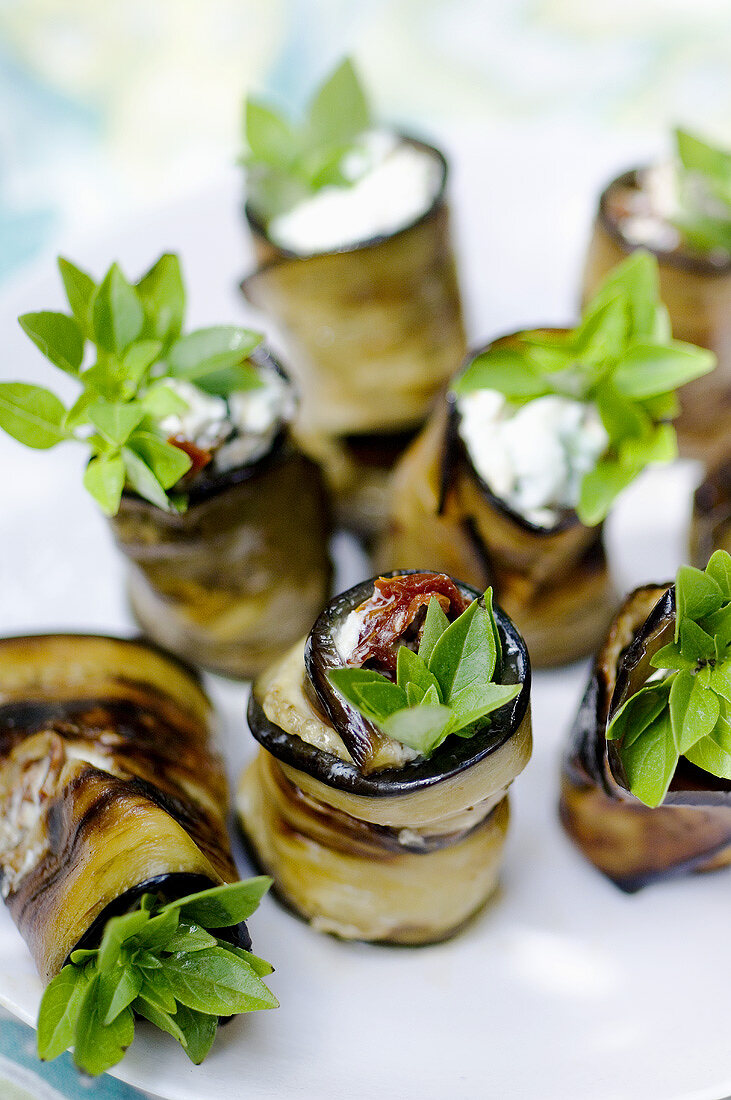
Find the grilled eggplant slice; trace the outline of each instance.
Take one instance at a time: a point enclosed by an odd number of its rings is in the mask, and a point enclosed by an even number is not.
[[[661,806],[650,809],[629,792],[615,743],[606,739],[607,724],[623,703],[643,685],[652,670],[651,657],[673,639],[675,619],[674,586],[650,584],[633,592],[626,600],[612,624],[596,662],[572,732],[563,763],[560,814],[565,829],[584,855],[620,888],[630,893],[664,877],[695,871],[711,870],[731,864],[731,782],[709,775],[682,757]]]
[[[447,165],[440,151],[405,136],[404,140],[428,152],[442,167],[442,184],[429,209],[419,219],[389,236],[372,238],[354,246],[307,256],[293,255],[273,244],[249,203],[244,211],[260,267],[241,282],[244,295],[255,305],[276,318],[289,342],[289,359],[303,396],[298,428],[303,444],[322,464],[335,494],[339,521],[367,537],[382,525],[385,514],[385,485],[394,454],[422,424],[435,397],[441,391],[465,354],[465,341],[446,199]]]
[[[130,562],[129,595],[137,621],[152,639],[186,659],[228,676],[250,678],[295,641],[307,627],[329,590],[331,569],[327,546],[330,529],[330,510],[321,470],[293,444],[287,424],[281,423],[268,453],[253,462],[209,478],[203,470],[189,490],[189,507],[185,513],[166,512],[132,493],[124,493],[118,514],[110,520],[116,542]],[[259,367],[284,375],[280,366],[267,352],[257,349],[253,357]]]
[[[572,509],[561,513],[553,527],[537,527],[496,497],[475,469],[458,429],[459,413],[455,396],[451,392],[395,468],[393,477],[388,527],[376,552],[376,563],[383,569],[429,562],[431,567],[462,578],[480,589],[493,585],[497,600],[522,631],[535,668],[564,664],[595,651],[608,626],[616,601],[604,550],[602,525],[585,527]],[[520,334],[511,334],[493,343],[509,346]],[[482,348],[468,356],[469,363],[488,348]]]
[[[695,494],[691,530],[691,558],[696,567],[704,569],[714,551],[719,549],[731,552],[731,461],[726,460],[709,472]]]
[[[668,309],[675,338],[708,348],[716,353],[719,365],[714,372],[684,386],[680,394],[681,413],[676,423],[680,446],[683,453],[714,463],[724,459],[731,422],[731,261],[726,257],[719,263],[713,253],[707,256],[681,248],[663,252],[644,243],[643,248],[653,252],[658,259],[661,297]],[[621,222],[627,193],[641,189],[648,169],[636,169],[624,173],[612,181],[601,195],[584,271],[583,299],[588,302],[609,272],[637,247],[622,233]]]
[[[248,714],[250,727],[262,749],[241,778],[237,802],[244,835],[258,863],[274,876],[279,897],[318,929],[349,938],[415,944],[435,942],[452,934],[483,905],[495,888],[508,816],[507,788],[527,763],[531,752],[530,665],[524,641],[508,617],[497,607],[494,612],[502,651],[499,683],[520,685],[520,691],[471,737],[451,736],[427,759],[388,737],[341,698],[327,678],[327,670],[344,664],[334,641],[348,615],[374,597],[375,578],[352,588],[333,601],[319,617],[308,639],[259,678],[252,692]],[[389,576],[399,582],[406,575],[415,584],[428,577],[420,591],[446,594],[452,587],[449,616],[455,617],[480,594],[465,584],[434,574],[407,574],[403,570]],[[418,614],[407,622],[400,620],[388,640],[396,645],[418,629]]]
[[[64,971],[72,977],[101,944],[110,920],[137,909],[144,894],[156,905],[172,903],[191,894],[238,881],[226,831],[227,787],[222,762],[212,748],[212,708],[194,671],[147,643],[92,635],[49,635],[7,638],[0,641],[0,870],[3,898],[46,984]],[[216,916],[219,938],[246,952],[252,946],[245,922]],[[77,1048],[77,1062],[92,1073],[108,1067],[86,1059]],[[277,1004],[267,989],[268,1006]],[[81,964],[74,952],[85,952]]]

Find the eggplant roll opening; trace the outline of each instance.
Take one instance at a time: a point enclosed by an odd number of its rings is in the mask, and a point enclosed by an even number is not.
[[[189,490],[189,507],[184,513],[166,512],[132,493],[124,493],[118,514],[110,520],[116,543],[130,562],[129,595],[135,617],[146,634],[183,658],[225,675],[248,679],[295,641],[305,630],[330,590],[332,569],[329,557],[330,508],[322,473],[292,442],[288,425],[281,422],[268,452],[253,462],[209,478],[203,470]],[[284,375],[280,366],[267,352],[257,349],[253,357],[257,365]]]
[[[134,907],[143,892],[159,893],[169,901],[203,888],[237,880],[226,829],[227,788],[223,765],[212,746],[212,709],[196,674],[173,657],[144,642],[92,635],[61,634],[10,638],[0,640],[0,870],[2,895],[45,983],[56,975],[77,946],[97,946],[107,919]],[[245,924],[234,930],[236,944],[250,946]]]
[[[335,497],[339,520],[364,535],[383,526],[387,469],[369,456],[375,436],[389,448],[397,437],[419,430],[432,404],[463,358],[466,348],[459,289],[446,198],[447,165],[440,151],[408,137],[404,139],[435,156],[442,166],[442,185],[431,205],[420,218],[389,236],[375,237],[352,247],[304,256],[293,255],[273,245],[248,204],[244,210],[260,267],[242,281],[242,291],[249,301],[277,319],[288,346],[288,359],[303,396],[296,430],[304,448],[322,464]]]
[[[675,618],[674,586],[650,584],[633,592],[622,606],[599,653],[576,719],[562,766],[560,814],[565,830],[591,863],[628,893],[668,876],[716,869],[731,864],[731,783],[708,774],[681,758],[662,805],[651,809],[628,792],[614,745],[606,740],[607,723],[623,701],[641,687],[652,670],[650,658],[673,638]]]
[[[386,736],[336,692],[327,677],[328,670],[344,666],[334,641],[348,616],[374,595],[374,578],[343,593],[322,612],[309,636],[255,682],[249,705],[248,722],[261,750],[241,778],[237,802],[244,836],[258,863],[272,874],[279,897],[318,929],[346,938],[407,944],[432,943],[450,936],[481,908],[496,887],[508,817],[507,787],[527,764],[531,752],[530,665],[524,641],[504,611],[494,609],[502,650],[501,683],[522,685],[519,693],[470,738],[450,737],[427,759]],[[465,607],[480,595],[467,585],[444,578],[455,586]],[[389,577],[407,576],[403,569]]]
[[[712,373],[684,386],[680,394],[681,413],[676,423],[681,452],[713,462],[723,459],[731,426],[731,260],[718,264],[712,257],[680,248],[667,252],[643,243],[643,248],[654,253],[658,260],[661,297],[669,312],[674,337],[713,350],[718,357],[718,366]],[[636,169],[624,173],[612,181],[602,193],[586,260],[583,285],[583,302],[591,298],[608,273],[639,246],[629,241],[621,229],[622,195],[642,188],[646,169]]]
[[[573,510],[563,510],[552,527],[537,527],[494,495],[475,469],[460,433],[456,397],[450,393],[393,471],[388,525],[376,551],[376,563],[382,570],[428,562],[431,567],[462,578],[481,590],[492,584],[498,601],[523,634],[535,668],[561,665],[595,652],[605,633],[617,602],[605,555],[602,524],[590,529],[582,524]],[[493,343],[509,345],[519,334],[511,334]],[[493,344],[469,354],[467,364]]]

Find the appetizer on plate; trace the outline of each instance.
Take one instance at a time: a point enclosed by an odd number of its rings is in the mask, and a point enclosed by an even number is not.
[[[442,574],[400,572],[361,583],[333,600],[318,618],[310,634],[255,682],[249,705],[249,726],[262,748],[239,782],[238,805],[243,830],[256,861],[274,877],[279,896],[317,929],[347,938],[408,944],[432,943],[451,935],[482,906],[495,889],[508,820],[507,788],[528,762],[531,752],[530,663],[523,639],[503,611],[492,605],[492,598]]]
[[[20,325],[46,356],[80,385],[79,397],[69,409],[48,389],[23,383],[0,383],[0,427],[30,447],[47,448],[68,440],[81,441],[91,452],[83,483],[110,519],[115,539],[130,562],[129,593],[135,616],[149,636],[179,655],[229,676],[250,677],[306,630],[329,590],[331,568],[328,555],[329,511],[321,471],[293,444],[289,427],[297,405],[290,382],[257,333],[235,326],[210,327],[182,334],[185,298],[178,258],[167,253],[133,286],[114,263],[99,285],[67,260],[58,261],[72,314],[48,311],[21,316]]]
[[[194,1063],[202,1062],[214,1039],[220,1017],[278,1005],[262,979],[272,968],[253,954],[245,922],[270,884],[267,878],[238,882],[226,830],[227,788],[222,762],[211,748],[212,709],[196,675],[172,657],[143,642],[88,635],[49,635],[0,639],[0,879],[5,902],[47,985],[38,1017],[39,1056],[51,1060],[72,1045],[77,1066],[95,1075],[117,1064],[132,1041],[136,1017],[143,1017],[178,1040]]]
[[[719,358],[719,369],[711,378],[694,381],[683,391],[677,428],[682,452],[717,461],[723,454],[731,425],[731,151],[725,151],[684,130],[675,131],[675,156],[666,162],[627,172],[612,181],[602,194],[587,259],[584,281],[585,298],[591,297],[608,272],[638,246],[654,252],[659,262],[661,298],[667,307],[675,337],[712,349]]]
[[[724,549],[731,553],[731,459],[727,459],[708,473],[704,480],[695,492],[691,528],[691,559],[696,566],[703,568],[715,550]]]
[[[384,484],[393,461],[422,423],[431,404],[463,357],[465,345],[446,199],[447,165],[440,151],[375,121],[350,60],[345,60],[315,93],[303,118],[296,123],[254,98],[246,104],[247,183],[245,213],[260,267],[241,284],[247,298],[280,321],[303,397],[299,425],[303,440],[322,463],[336,492],[341,521],[367,536],[384,520]]]
[[[681,566],[674,585],[649,585],[631,593],[613,622],[597,660],[573,730],[563,766],[560,814],[565,828],[587,858],[622,889],[630,892],[667,875],[716,869],[731,864],[731,555],[717,550],[703,572],[691,566]]]
[[[603,547],[602,523],[619,493],[650,463],[672,459],[677,451],[672,419],[677,411],[676,387],[713,369],[713,353],[671,339],[665,310],[658,301],[656,260],[639,251],[610,274],[574,329],[542,329],[505,336],[473,355],[453,383],[447,398],[394,471],[389,525],[376,556],[381,569],[427,563],[483,588],[493,584],[497,599],[524,634],[534,666],[559,665],[596,650],[616,604]]]

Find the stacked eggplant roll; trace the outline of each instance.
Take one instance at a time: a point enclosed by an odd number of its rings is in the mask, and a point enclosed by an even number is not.
[[[255,682],[249,706],[249,724],[261,750],[240,781],[238,803],[243,831],[257,862],[275,877],[277,894],[316,928],[346,938],[420,945],[447,938],[478,910],[495,889],[508,820],[507,788],[525,766],[531,753],[530,664],[524,641],[504,611],[492,606],[492,598],[440,573],[398,573],[361,583],[333,600],[322,612],[309,635]]]
[[[441,392],[466,352],[446,199],[447,163],[438,149],[375,123],[351,62],[345,61],[316,92],[300,125],[275,113],[269,105],[250,99],[246,109],[247,178],[246,219],[260,267],[241,284],[247,298],[279,322],[303,399],[297,428],[302,441],[324,467],[334,493],[339,521],[367,538],[383,525],[387,478],[394,461],[421,426],[435,397]]]
[[[675,337],[713,350],[719,361],[719,370],[710,378],[691,382],[682,392],[678,432],[682,452],[716,463],[725,457],[731,424],[731,151],[725,151],[684,130],[675,133],[674,157],[653,166],[626,172],[611,182],[601,196],[584,275],[584,298],[590,298],[609,271],[638,246],[653,252],[658,259],[662,300],[667,307]]]
[[[0,383],[0,426],[28,446],[44,449],[72,440],[82,444],[90,455],[83,484],[109,519],[115,540],[129,562],[129,595],[134,613],[147,635],[182,657],[234,678],[254,675],[304,631],[329,591],[331,568],[328,552],[330,508],[321,471],[294,443],[291,428],[297,403],[293,385],[256,332],[229,324],[183,332],[185,295],[178,257],[166,253],[133,285],[115,263],[99,283],[66,259],[58,261],[71,313],[44,311],[21,316],[22,328],[51,362],[73,378],[80,390],[69,408],[51,390],[22,383]]]
[[[622,889],[631,892],[668,875],[717,869],[731,864],[731,556],[717,550],[704,571],[688,566],[681,567],[674,585],[645,586],[630,595],[619,612],[600,651],[575,724],[563,765],[561,815],[565,828],[587,858]]]
[[[575,328],[525,331],[498,340],[471,357],[441,406],[394,471],[389,525],[376,556],[380,567],[411,566],[426,561],[481,588],[493,584],[497,598],[522,631],[535,666],[558,665],[595,651],[612,617],[615,600],[604,551],[602,524],[618,494],[652,462],[672,459],[677,451],[672,419],[677,411],[676,387],[709,372],[715,363],[712,353],[671,339],[666,312],[659,301],[656,260],[640,251],[611,273]]]
[[[269,885],[267,878],[238,882],[225,825],[227,790],[222,763],[211,745],[212,711],[195,673],[146,643],[91,635],[46,635],[0,640],[0,869],[4,902],[29,947],[46,988],[39,1015],[38,1040],[40,1057],[51,1059],[73,1045],[78,1066],[96,1074],[118,1062],[133,1039],[135,1017],[142,1016],[177,1039],[195,1063],[202,1061],[213,1041],[220,1016],[277,1006],[262,979],[272,968],[254,955],[245,922]]]

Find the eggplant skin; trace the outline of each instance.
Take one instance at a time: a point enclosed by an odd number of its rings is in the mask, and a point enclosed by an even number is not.
[[[46,982],[61,969],[74,947],[98,939],[109,916],[131,907],[148,889],[170,898],[237,878],[226,831],[227,787],[222,762],[212,749],[212,710],[197,675],[175,658],[147,643],[92,635],[50,635],[0,640],[0,865],[3,897]],[[248,943],[245,927],[234,934]]]
[[[648,585],[630,594],[614,621],[596,662],[577,716],[562,765],[560,815],[564,828],[588,860],[625,892],[634,892],[662,878],[723,867],[731,863],[731,783],[706,774],[682,759],[662,806],[650,809],[629,793],[615,746],[604,736],[608,720],[623,702],[641,686],[650,670],[650,658],[667,640],[674,627],[674,587],[667,585]]]

